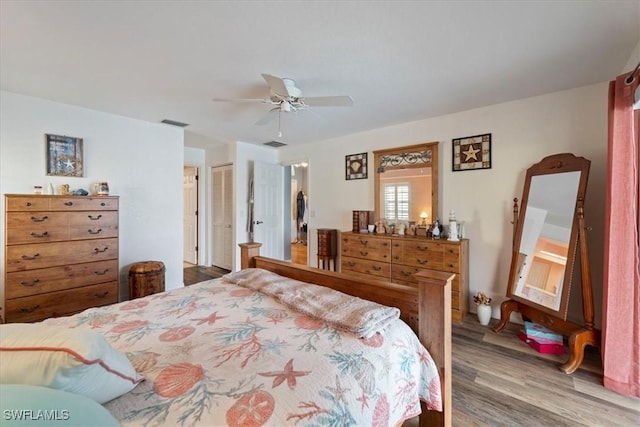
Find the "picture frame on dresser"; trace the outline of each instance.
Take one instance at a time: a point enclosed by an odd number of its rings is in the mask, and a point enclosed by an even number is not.
[[[83,177],[84,173],[83,156],[83,139],[75,137],[50,134],[45,134],[46,164],[46,174],[50,176]]]

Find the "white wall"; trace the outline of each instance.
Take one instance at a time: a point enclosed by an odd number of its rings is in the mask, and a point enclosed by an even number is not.
[[[285,163],[306,157],[309,162],[309,189],[312,232],[309,237],[309,254],[315,254],[317,250],[316,229],[326,227],[350,230],[352,210],[373,210],[373,196],[375,165],[369,164],[369,179],[345,181],[344,155],[368,151],[372,160],[372,150],[439,140],[440,169],[439,216],[446,225],[449,209],[455,209],[458,220],[465,221],[464,230],[470,241],[470,310],[475,311],[471,298],[477,291],[483,291],[499,302],[505,299],[511,254],[510,249],[512,234],[512,198],[521,198],[526,169],[548,155],[567,152],[592,160],[586,203],[586,222],[593,227],[589,237],[592,274],[596,304],[596,319],[600,320],[604,197],[607,144],[607,82],[590,86],[399,125],[306,145],[280,148],[279,160]],[[452,172],[452,138],[492,133],[492,169]],[[570,317],[581,318],[581,306],[572,304]],[[494,304],[494,317],[498,317],[498,304]],[[311,264],[315,265],[315,257],[311,256]],[[573,292],[580,286],[574,283]]]
[[[151,123],[2,91],[0,97],[0,193],[32,193],[33,185],[51,183],[55,186],[64,183],[70,184],[71,189],[88,188],[96,181],[108,181],[111,195],[120,196],[119,231],[120,296],[128,294],[128,268],[133,263],[146,260],[164,261],[166,268],[166,287],[170,289],[182,286],[182,250],[183,246],[182,217],[183,130],[162,124]],[[44,133],[67,135],[83,138],[85,177],[79,178],[47,177],[45,171]],[[4,197],[0,203],[0,217],[4,225]],[[2,282],[0,289],[4,292],[4,262],[1,262]],[[0,246],[1,256],[4,261],[4,248]],[[4,226],[0,236],[4,243]]]

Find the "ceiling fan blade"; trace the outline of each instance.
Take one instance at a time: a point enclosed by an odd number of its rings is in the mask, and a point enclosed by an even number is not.
[[[289,91],[282,78],[267,74],[262,74],[262,76],[273,92],[277,94],[285,97],[289,97],[290,95]]]
[[[212,101],[217,102],[231,102],[252,103],[259,102],[263,103],[267,103],[267,99],[258,98],[252,99],[254,98],[246,99],[239,98],[235,99],[214,98],[213,97]]]
[[[279,113],[279,108],[275,108],[271,110],[266,115],[255,123],[255,125],[265,125],[269,123],[275,119]]]
[[[326,96],[322,97],[304,97],[303,101],[305,105],[317,107],[332,106],[353,106],[354,104],[353,99],[349,96]]]

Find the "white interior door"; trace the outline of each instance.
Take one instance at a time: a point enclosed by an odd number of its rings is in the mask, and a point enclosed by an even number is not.
[[[276,164],[269,164],[255,161],[254,166],[254,240],[262,244],[261,255],[283,260],[284,256],[283,221],[284,210],[283,197],[284,167]]]
[[[233,167],[229,165],[227,166],[217,167],[213,168],[213,265],[230,270],[232,269],[233,249],[233,230],[232,226],[233,212]]]
[[[184,166],[183,183],[183,260],[189,263],[198,264],[198,256],[197,249],[198,243],[197,239],[198,231],[197,227],[198,221],[198,188],[197,184],[198,180],[196,167],[188,166]]]

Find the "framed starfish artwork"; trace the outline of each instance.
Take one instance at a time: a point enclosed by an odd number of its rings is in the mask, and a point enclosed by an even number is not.
[[[346,180],[362,179],[366,179],[368,176],[368,166],[367,161],[368,153],[362,153],[358,154],[349,155],[345,156],[346,168],[346,172],[345,176]]]
[[[83,140],[80,138],[49,134],[45,134],[46,154],[46,175],[51,176],[83,177]]]
[[[452,171],[461,171],[481,169],[487,169],[491,168],[491,133],[455,139],[452,140]]]

